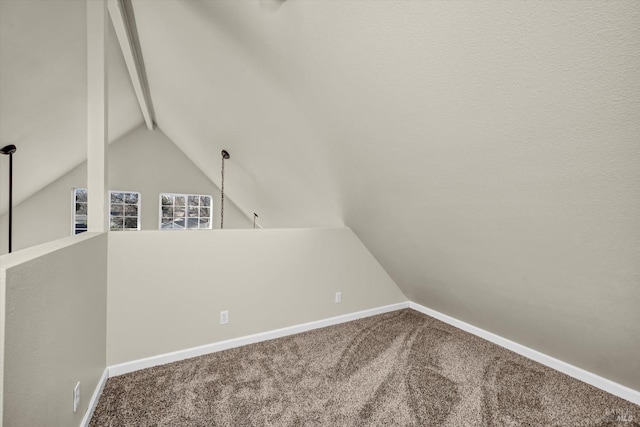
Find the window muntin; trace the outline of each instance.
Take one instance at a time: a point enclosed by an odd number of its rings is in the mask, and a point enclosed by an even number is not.
[[[212,197],[208,195],[167,193],[160,193],[160,200],[159,217],[160,230],[181,230],[212,229],[211,215],[212,211]]]

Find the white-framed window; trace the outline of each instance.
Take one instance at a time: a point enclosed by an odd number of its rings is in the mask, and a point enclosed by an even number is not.
[[[72,209],[73,214],[72,229],[72,234],[78,234],[87,231],[87,189],[83,188],[73,188]]]
[[[187,194],[161,193],[159,206],[159,230],[181,230],[212,229],[212,224],[211,218],[212,210],[212,197],[208,195]]]
[[[135,230],[140,230],[141,193],[128,191],[109,191],[110,211],[110,231]],[[86,188],[73,188],[73,210],[72,234],[78,234],[87,231],[87,218],[88,192]]]
[[[110,231],[121,231],[140,230],[140,216],[141,194],[137,192],[125,191],[109,191],[110,205]]]

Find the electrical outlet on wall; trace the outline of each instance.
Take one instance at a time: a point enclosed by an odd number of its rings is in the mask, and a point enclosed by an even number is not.
[[[229,321],[229,315],[228,311],[225,310],[220,312],[220,324],[227,324]]]
[[[80,382],[78,382],[74,388],[73,393],[73,412],[76,413],[80,403]]]
[[[336,292],[335,295],[335,303],[340,303],[341,301],[341,292]]]

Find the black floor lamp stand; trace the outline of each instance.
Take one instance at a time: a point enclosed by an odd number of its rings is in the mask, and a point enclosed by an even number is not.
[[[221,177],[222,177],[221,182],[221,203],[220,228],[223,229],[224,213],[224,178],[225,180],[224,171],[224,163],[225,159],[229,159],[230,157],[229,153],[225,150],[221,151],[222,160]]]
[[[11,253],[12,251],[12,194],[13,181],[12,177],[13,173],[13,155],[16,151],[16,145],[8,145],[1,148],[0,152],[5,155],[9,155],[9,196],[8,219],[8,252]]]

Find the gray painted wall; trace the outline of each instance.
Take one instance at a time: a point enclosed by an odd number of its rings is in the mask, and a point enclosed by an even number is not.
[[[109,249],[107,363],[111,365],[229,339],[405,301],[405,296],[350,229],[224,230],[190,233],[152,231],[135,233],[109,233]],[[229,310],[229,324],[219,325],[219,312]],[[342,291],[342,302],[336,304],[333,299],[337,291]]]
[[[109,189],[137,191],[142,194],[142,229],[151,230],[158,230],[158,217],[159,195],[162,192],[209,194],[213,196],[213,228],[220,228],[220,190],[158,129],[150,131],[141,125],[109,146]],[[72,211],[72,187],[86,187],[86,161],[62,177],[49,185],[14,208],[13,251],[71,235]],[[232,195],[225,194],[225,228],[249,228],[253,226],[251,220],[234,205]],[[7,253],[7,215],[0,217],[0,254]],[[227,179],[233,179],[233,163],[227,166]],[[210,168],[219,170],[221,165],[215,164]]]
[[[125,233],[85,233],[0,256],[0,363],[0,399],[3,403],[0,410],[6,426],[78,425],[105,366],[223,340],[405,301],[405,296],[350,229],[225,230],[194,232],[145,231]],[[79,380],[81,384],[81,404],[76,415],[72,411],[72,389]],[[229,310],[229,325],[219,325],[220,310]],[[336,291],[342,291],[342,302],[336,305],[334,298]]]
[[[4,425],[8,427],[59,426],[78,426],[106,365],[107,234],[88,234],[67,238],[0,257],[0,289],[0,316],[4,321],[4,338],[0,344],[4,358],[2,405]],[[78,411],[73,414],[72,393],[78,380],[81,384],[81,399]]]
[[[250,199],[268,227],[325,226],[343,224],[351,228],[411,300],[634,388],[640,390],[640,84],[640,2],[633,0],[607,2],[557,1],[285,1],[269,9],[264,2],[209,1],[189,2],[168,0],[160,3],[133,2],[157,114],[163,131],[197,164],[207,165],[224,140],[242,174],[230,184],[239,203]],[[189,82],[177,91],[175,82]],[[168,25],[180,31],[163,31]]]
[[[220,228],[220,189],[189,159],[157,128],[150,132],[142,125],[109,146],[109,189],[138,191],[142,193],[142,230],[158,230],[159,193],[163,192],[178,193],[207,194],[213,196],[213,228]],[[225,192],[225,228],[249,228],[253,226],[251,212],[241,212],[233,201],[233,194],[226,191]],[[226,180],[234,180],[234,171],[233,158],[226,162]],[[221,161],[219,157],[216,162],[210,163],[209,168],[220,173]]]
[[[220,148],[231,150],[234,176],[227,187],[241,206],[260,213],[266,227],[349,225],[410,299],[639,390],[640,303],[640,102],[640,3],[634,0],[607,2],[533,2],[473,1],[452,2],[288,1],[269,8],[259,1],[168,1],[133,3],[159,125],[172,141],[216,183]],[[80,45],[66,61],[47,61],[48,55],[36,55],[38,68],[24,52],[43,52],[59,58],[64,49],[35,44],[42,50],[5,49],[1,53],[17,53],[2,62],[2,89],[27,88],[2,97],[2,132],[7,143],[34,140],[29,158],[49,152],[51,130],[70,131],[68,123],[83,123],[81,103],[75,120],[56,120],[47,107],[41,115],[52,123],[30,119],[35,105],[68,107],[70,90],[85,90],[80,68],[86,63]],[[53,20],[42,2],[1,2],[3,19],[21,22],[21,26],[2,25],[2,43],[68,34],[47,29],[46,22],[77,31],[55,44],[65,46],[83,36],[82,27],[67,25],[76,15],[52,3]],[[46,64],[69,65],[60,75],[72,76],[77,85],[59,87],[37,74]],[[40,162],[44,170],[22,175],[32,189],[49,180],[48,162]],[[69,154],[76,154],[83,132],[56,138]],[[38,99],[19,107],[12,102],[26,99],[25,94],[46,94],[47,105]],[[14,7],[32,9],[14,15]],[[39,132],[23,133],[37,124]],[[28,212],[38,212],[35,202]]]

